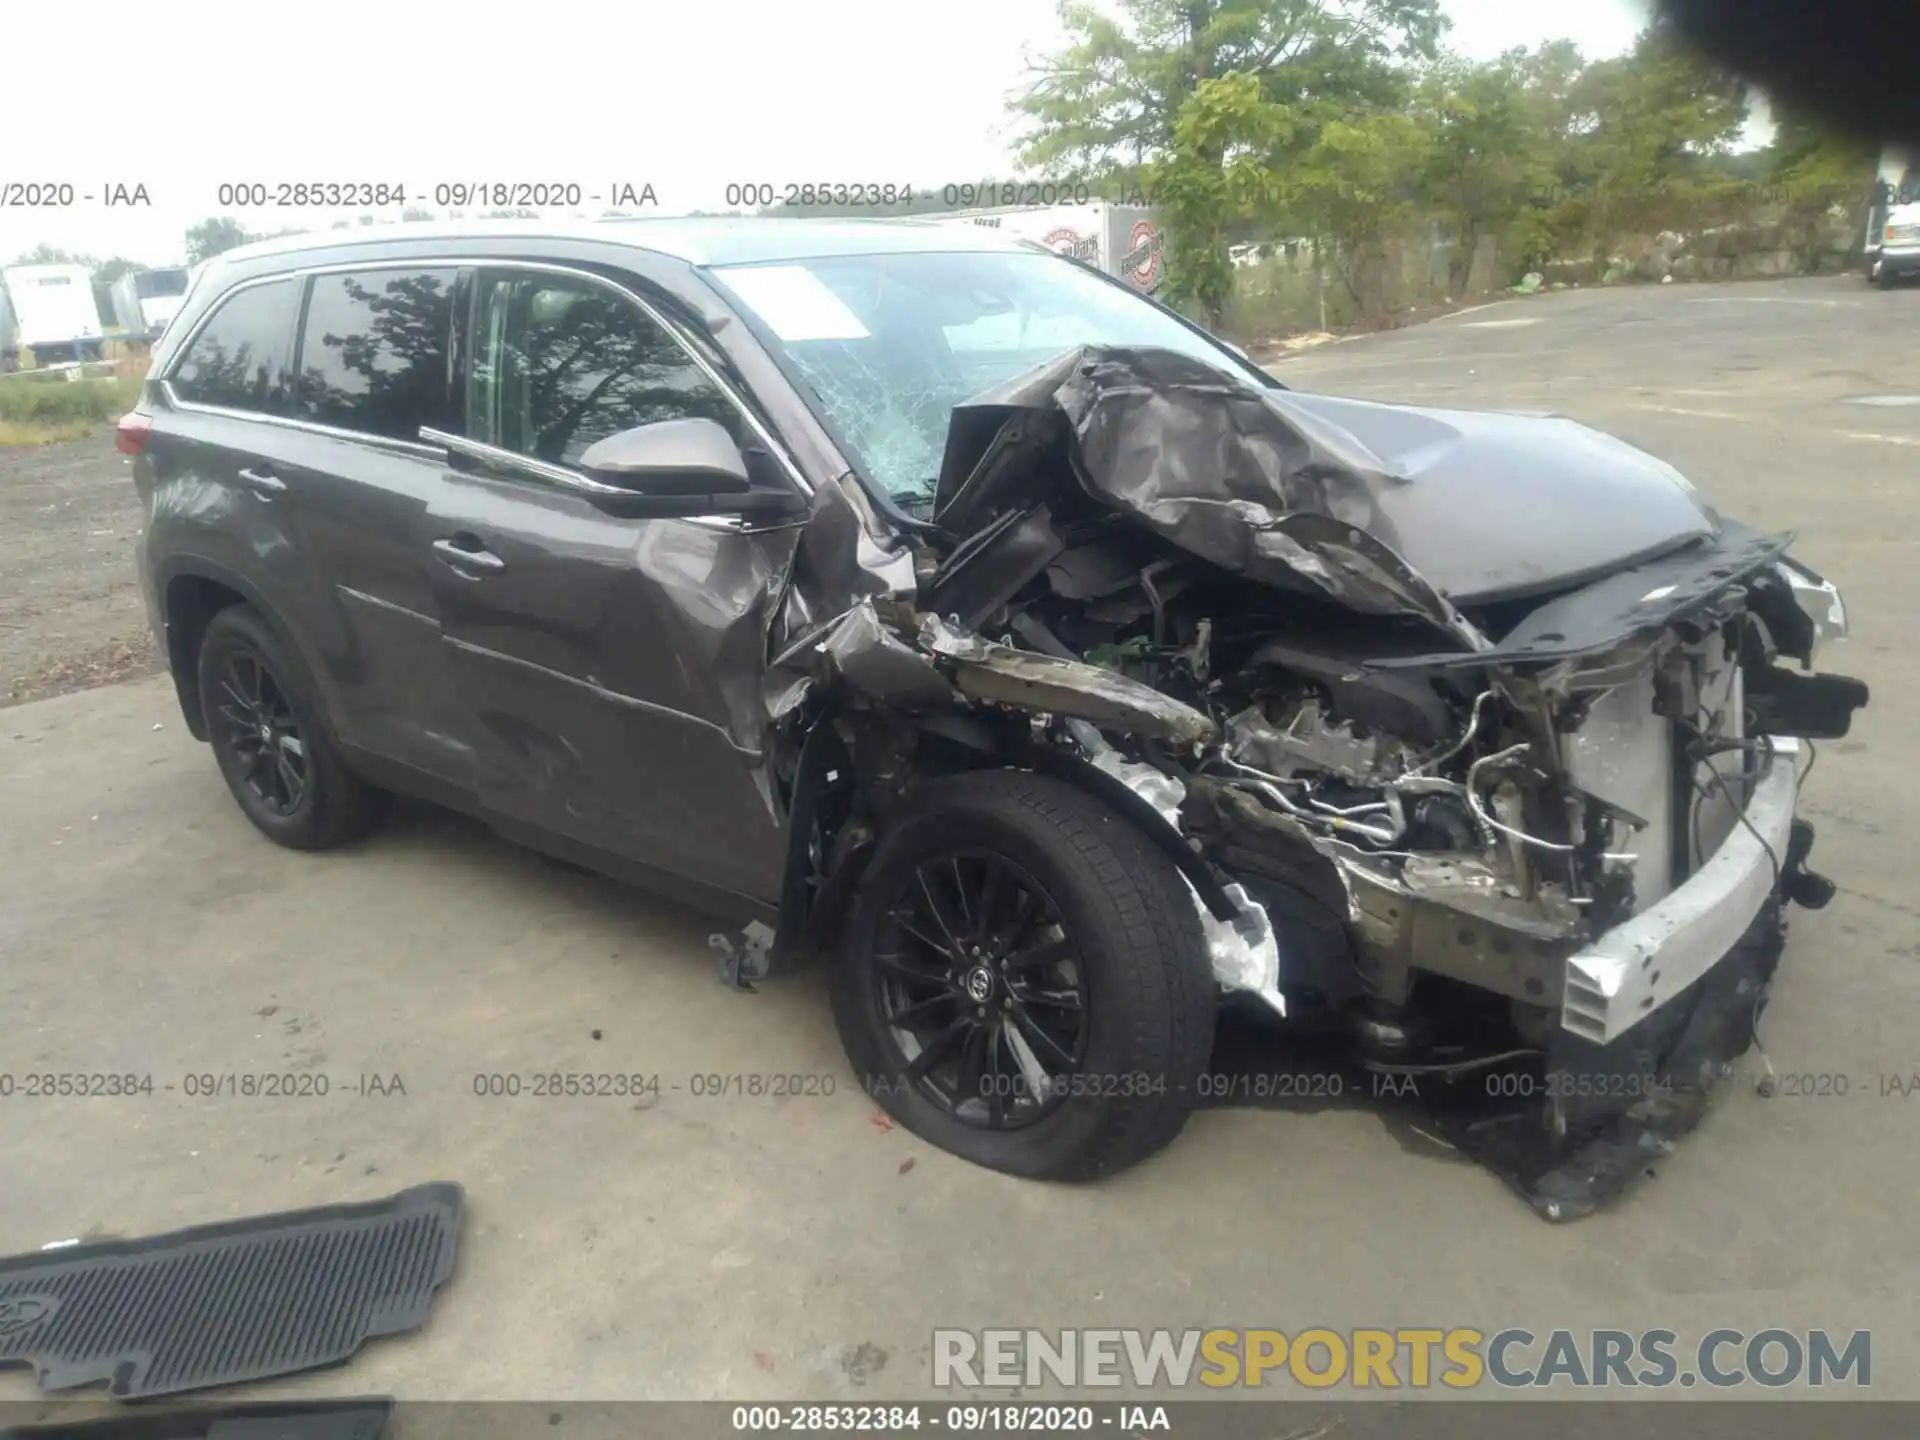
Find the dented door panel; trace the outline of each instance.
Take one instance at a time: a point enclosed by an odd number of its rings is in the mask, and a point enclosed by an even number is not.
[[[522,481],[451,472],[431,515],[436,532],[496,557],[500,568],[476,574],[454,562],[437,565],[436,586],[457,685],[473,726],[486,810],[760,899],[778,896],[781,859],[780,827],[764,777],[765,721],[759,686],[773,579],[788,562],[794,531],[749,534],[722,522],[613,519],[576,496]]]

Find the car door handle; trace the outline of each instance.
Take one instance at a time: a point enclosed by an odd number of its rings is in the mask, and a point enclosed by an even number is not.
[[[251,488],[257,496],[263,499],[270,500],[285,492],[287,488],[286,483],[267,471],[243,468],[238,471],[239,478]]]
[[[463,574],[473,577],[502,573],[507,565],[500,557],[483,548],[470,548],[475,542],[464,544],[457,538],[443,538],[434,541],[432,548],[445,564]]]

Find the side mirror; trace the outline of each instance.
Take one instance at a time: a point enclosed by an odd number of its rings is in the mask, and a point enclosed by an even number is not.
[[[731,436],[717,422],[703,417],[656,422],[619,432],[590,445],[580,457],[578,467],[599,483],[651,496],[715,496],[747,492],[751,487],[745,460]]]
[[[754,487],[744,454],[725,428],[709,418],[660,421],[619,432],[590,445],[577,460],[578,468],[604,489],[591,497],[593,503],[607,513],[628,518],[668,518],[680,516],[719,515],[768,517],[795,512],[805,507],[797,492]]]

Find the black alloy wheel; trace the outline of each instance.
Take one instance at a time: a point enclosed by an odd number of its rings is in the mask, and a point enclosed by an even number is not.
[[[364,832],[378,819],[386,796],[361,780],[348,767],[325,722],[325,712],[298,651],[248,605],[236,604],[213,615],[200,642],[195,677],[205,732],[231,794],[256,829],[279,844],[304,851],[329,848]]]
[[[1192,1111],[1211,1047],[1217,991],[1193,893],[1166,853],[1096,796],[1061,778],[1007,768],[924,779],[887,815],[858,885],[829,978],[836,1026],[861,1085],[883,1110],[928,1142],[983,1166],[1034,1179],[1080,1181],[1113,1174],[1155,1153],[1175,1137]]]
[[[1085,972],[1056,906],[1039,882],[1007,857],[987,851],[969,851],[915,865],[888,904],[871,977],[878,1011],[899,1056],[903,1078],[959,1121],[992,1129],[1015,1128],[1034,1123],[1069,1098],[1070,1078],[1083,1070],[1087,1047],[1089,1001]]]
[[[257,654],[237,651],[227,654],[217,681],[221,698],[211,722],[220,729],[215,743],[225,746],[232,757],[242,782],[271,814],[290,817],[306,799],[309,787],[307,748],[297,717],[283,688]]]

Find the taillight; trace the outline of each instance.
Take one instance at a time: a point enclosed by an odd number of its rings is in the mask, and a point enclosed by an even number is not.
[[[119,420],[116,430],[116,447],[119,453],[131,455],[141,454],[144,449],[152,428],[152,418],[148,415],[135,411],[127,414]]]

